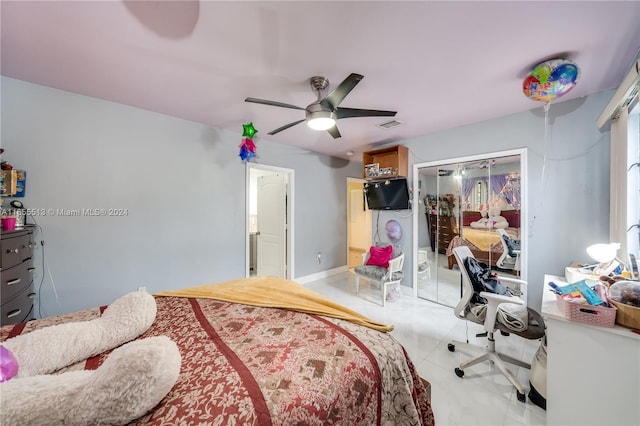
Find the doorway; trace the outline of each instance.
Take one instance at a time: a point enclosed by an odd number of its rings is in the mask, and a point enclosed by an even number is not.
[[[290,169],[247,163],[246,178],[246,276],[272,276],[289,279],[293,279],[293,231],[293,193],[294,171]]]
[[[526,281],[527,255],[526,148],[426,163],[414,164],[414,190],[417,194],[418,214],[414,215],[414,259],[418,260],[414,269],[414,294],[418,297],[453,307],[460,298],[461,274],[450,249],[460,245],[468,246],[476,258],[504,276],[520,277]],[[520,241],[522,251],[515,260],[503,255],[502,231],[506,232],[509,237]]]
[[[347,235],[348,269],[352,269],[356,266],[361,265],[363,259],[362,255],[368,251],[371,245],[372,233],[371,212],[366,206],[363,189],[363,186],[366,181],[362,179],[351,178],[347,178]]]

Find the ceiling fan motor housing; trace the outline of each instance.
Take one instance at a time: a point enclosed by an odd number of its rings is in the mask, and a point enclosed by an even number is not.
[[[312,89],[318,93],[318,100],[320,100],[320,92],[321,92],[327,88],[329,84],[329,80],[325,77],[321,76],[313,76],[315,77],[311,77],[310,82]]]

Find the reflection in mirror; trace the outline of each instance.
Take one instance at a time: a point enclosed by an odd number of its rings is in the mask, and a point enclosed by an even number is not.
[[[468,246],[476,258],[489,265],[503,276],[519,276],[525,253],[521,250],[521,218],[522,202],[521,179],[521,155],[496,155],[484,158],[454,160],[440,164],[428,163],[416,165],[415,169],[418,182],[419,211],[417,215],[416,240],[417,296],[451,307],[456,305],[461,296],[460,273],[451,249],[460,245]]]

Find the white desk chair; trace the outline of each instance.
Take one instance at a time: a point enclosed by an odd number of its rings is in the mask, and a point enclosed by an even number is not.
[[[453,340],[448,345],[449,351],[453,352],[457,349],[473,354],[473,357],[461,363],[454,371],[459,378],[464,377],[464,370],[476,364],[487,361],[493,363],[517,390],[517,399],[522,402],[526,401],[525,389],[511,370],[507,367],[507,363],[530,369],[530,363],[496,351],[494,333],[499,330],[504,334],[516,335],[528,339],[539,339],[545,335],[545,326],[544,321],[540,314],[532,309],[526,307],[526,293],[527,283],[521,280],[503,277],[499,277],[501,284],[511,289],[514,294],[521,294],[521,297],[501,295],[484,291],[480,292],[479,296],[486,299],[486,303],[483,318],[476,316],[481,310],[476,310],[482,303],[474,302],[473,296],[475,291],[464,259],[474,257],[470,249],[466,246],[452,248],[462,275],[463,289],[463,295],[454,310],[455,316],[459,319],[470,321],[483,326],[484,332],[475,337],[481,337],[486,336],[488,341],[487,346],[483,347],[465,342]],[[522,324],[514,329],[513,320],[511,328],[505,324],[505,311],[500,309],[498,305],[505,304],[512,305],[523,305],[527,318],[526,326]]]
[[[496,266],[503,269],[512,269],[519,273],[520,269],[520,257],[521,253],[520,246],[520,240],[515,240],[510,237],[504,229],[496,229],[496,232],[500,235],[500,239],[503,247],[503,252],[496,262]],[[514,242],[518,246],[513,247]],[[510,242],[512,246],[510,248]]]

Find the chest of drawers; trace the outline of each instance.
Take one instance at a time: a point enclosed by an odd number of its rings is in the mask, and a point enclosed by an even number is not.
[[[438,253],[445,254],[451,240],[458,235],[458,232],[456,224],[456,218],[453,216],[448,216],[429,214],[428,219],[430,232],[431,246],[434,252],[437,245]]]
[[[21,230],[3,232],[0,236],[0,269],[1,273],[0,300],[0,326],[8,325],[27,321],[34,318],[33,312],[34,286],[33,280],[35,269],[33,262],[34,245],[32,227]]]

